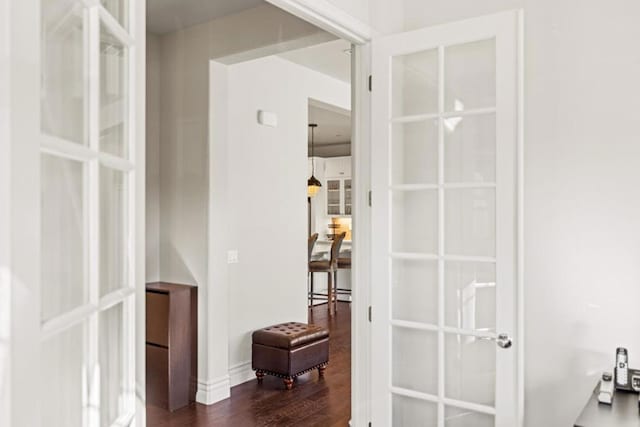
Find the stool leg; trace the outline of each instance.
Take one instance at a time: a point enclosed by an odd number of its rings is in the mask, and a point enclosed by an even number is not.
[[[334,306],[333,297],[334,299],[333,290],[333,276],[332,271],[328,271],[328,284],[327,289],[328,299],[327,297],[328,308],[329,314],[332,315],[334,314]]]
[[[312,272],[310,272],[310,287],[311,291],[310,296],[311,306],[313,306],[314,302],[314,273]]]
[[[284,378],[283,381],[285,386],[287,390],[291,390],[293,387],[293,378]]]
[[[256,373],[256,375],[258,383],[261,383],[263,381],[265,374],[263,371],[259,370],[257,370]]]
[[[338,269],[334,270],[334,290],[335,306],[335,310],[337,314],[338,291],[337,293],[338,283]]]
[[[327,367],[328,366],[324,365],[318,368],[319,377],[322,378],[324,377],[324,374]]]

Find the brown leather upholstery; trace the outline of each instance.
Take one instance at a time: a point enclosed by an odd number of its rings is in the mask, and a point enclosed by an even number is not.
[[[320,260],[316,261],[310,261],[309,264],[309,271],[312,272],[326,272],[330,270],[331,270],[331,262],[328,260]]]
[[[351,267],[351,259],[350,257],[347,257],[343,258],[338,258],[337,262],[338,264],[338,268],[341,269],[350,269]]]
[[[261,382],[265,374],[273,375],[283,378],[286,389],[291,389],[293,385],[293,378],[317,368],[321,377],[324,373],[329,359],[329,331],[319,326],[295,322],[289,322],[268,327],[254,332],[252,336],[253,340],[252,347],[252,367],[255,371],[259,382]]]
[[[299,346],[325,338],[329,336],[329,331],[321,326],[313,325],[309,325],[302,323],[294,322],[282,323],[284,324],[275,325],[253,332],[252,338],[254,344],[261,344],[267,346],[288,349],[294,348]]]

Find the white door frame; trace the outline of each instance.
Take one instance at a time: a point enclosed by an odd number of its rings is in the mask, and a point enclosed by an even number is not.
[[[369,43],[373,35],[372,29],[367,25],[347,14],[341,9],[325,0],[266,0],[270,3],[341,38],[351,42],[355,47],[352,57],[352,136],[353,216],[353,233],[352,256],[354,260],[351,272],[353,297],[352,301],[351,350],[352,369],[351,382],[351,419],[350,423],[351,427],[367,426],[370,420],[370,334],[369,311],[370,304],[371,214],[369,203],[369,193],[371,186],[370,112],[369,82],[371,49]]]

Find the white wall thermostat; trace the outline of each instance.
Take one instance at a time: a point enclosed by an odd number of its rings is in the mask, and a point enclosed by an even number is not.
[[[273,127],[277,127],[277,114],[273,112],[264,111],[259,109],[258,114],[258,123],[265,126]]]

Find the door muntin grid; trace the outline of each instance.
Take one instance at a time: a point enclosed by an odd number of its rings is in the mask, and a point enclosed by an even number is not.
[[[416,414],[400,414],[397,408],[406,407],[442,420],[446,426],[456,426],[466,419],[493,425],[495,410],[496,345],[491,339],[496,331],[496,110],[495,37],[468,43],[438,47],[391,58],[391,86],[389,128],[389,185],[391,245],[390,262],[391,291],[390,306],[391,363],[392,419],[397,420]],[[470,82],[464,79],[470,61],[476,68]],[[423,375],[415,374],[416,366],[420,367]]]
[[[41,173],[41,242],[42,246],[41,309],[41,349],[44,366],[42,400],[49,402],[41,410],[42,425],[127,425],[135,414],[134,368],[133,364],[135,304],[132,257],[134,165],[131,132],[133,120],[132,109],[134,92],[129,77],[133,75],[133,39],[127,29],[134,3],[124,0],[101,4],[75,0],[41,0],[42,20]],[[111,137],[109,146],[105,142],[105,123],[118,131],[119,139]],[[105,49],[105,33],[109,35],[107,45],[119,45],[119,49]],[[120,15],[113,17],[110,11],[117,10]]]

